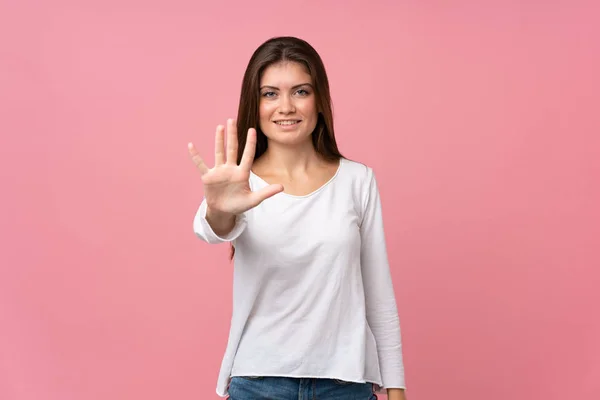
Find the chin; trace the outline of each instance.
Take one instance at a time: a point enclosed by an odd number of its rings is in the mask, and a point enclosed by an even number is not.
[[[305,135],[307,134],[302,134],[302,135],[278,132],[276,133],[270,133],[266,134],[267,138],[270,142],[273,142],[284,145],[300,145],[312,140],[311,138],[311,134]]]
[[[305,126],[297,130],[287,131],[277,129],[273,129],[263,130],[269,141],[275,142],[288,145],[293,145],[302,144],[307,141],[312,141],[312,133],[316,127],[308,131]]]

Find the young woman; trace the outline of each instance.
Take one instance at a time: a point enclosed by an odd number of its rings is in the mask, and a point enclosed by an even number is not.
[[[235,400],[273,399],[364,400],[376,399],[376,392],[385,388],[390,400],[406,399],[400,325],[387,256],[380,198],[373,169],[342,156],[336,144],[328,79],[320,56],[306,41],[292,37],[277,37],[264,42],[251,57],[243,79],[237,121],[227,120],[227,144],[223,125],[216,128],[215,167],[208,169],[193,145],[189,144],[189,154],[202,175],[204,198],[194,219],[194,232],[207,243],[231,243],[234,260],[233,309],[230,333],[217,385],[217,394]]]

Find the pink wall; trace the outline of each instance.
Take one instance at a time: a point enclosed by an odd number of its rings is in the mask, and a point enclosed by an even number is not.
[[[231,268],[227,261],[228,247],[203,245],[192,233],[192,219],[202,195],[199,176],[187,156],[186,143],[193,139],[211,162],[214,126],[235,115],[242,72],[254,48],[271,36],[289,34],[304,37],[321,52],[331,77],[340,147],[347,156],[370,164],[380,176],[391,262],[402,319],[410,400],[438,399],[485,400],[596,399],[600,390],[600,279],[599,94],[600,48],[599,7],[579,1],[403,1],[350,1],[345,3],[318,1],[227,2],[175,1],[58,1],[3,1],[0,7],[0,155],[2,247],[0,253],[0,400],[212,399],[228,332],[231,303]]]

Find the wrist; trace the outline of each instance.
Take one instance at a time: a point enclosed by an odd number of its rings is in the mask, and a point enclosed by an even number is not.
[[[406,400],[405,390],[404,389],[396,388],[389,388],[391,389],[387,389],[387,392],[388,400]]]
[[[215,233],[220,236],[223,236],[229,233],[233,229],[235,225],[236,215],[213,210],[207,207],[206,214],[206,219],[209,224]]]
[[[207,220],[209,218],[215,220],[226,220],[233,219],[235,218],[235,214],[228,213],[220,211],[214,209],[209,206],[207,206],[206,211],[206,216]]]

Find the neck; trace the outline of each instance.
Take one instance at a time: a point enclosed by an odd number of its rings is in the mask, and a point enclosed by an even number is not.
[[[314,165],[320,162],[321,158],[315,150],[311,140],[309,140],[300,145],[288,146],[270,142],[267,149],[262,157],[263,161],[274,174],[290,177],[299,173],[307,172],[309,166]]]

